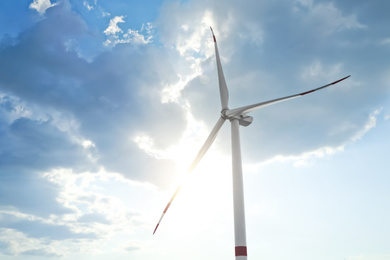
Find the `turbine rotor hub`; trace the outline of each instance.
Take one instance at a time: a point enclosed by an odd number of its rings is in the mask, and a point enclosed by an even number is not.
[[[226,115],[226,112],[230,110],[227,108],[226,108],[222,110],[221,113],[221,117],[226,120],[227,119],[231,118],[230,117]]]

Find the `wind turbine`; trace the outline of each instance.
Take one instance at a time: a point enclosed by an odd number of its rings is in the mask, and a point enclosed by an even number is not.
[[[187,172],[190,173],[194,170],[202,158],[208,150],[217,136],[218,132],[226,120],[229,120],[231,124],[232,163],[233,181],[233,195],[234,217],[235,251],[236,260],[247,260],[246,232],[245,221],[244,196],[243,187],[242,166],[239,130],[239,126],[247,126],[252,123],[253,117],[247,115],[248,113],[263,107],[284,101],[300,97],[305,95],[325,88],[340,82],[350,77],[350,75],[328,84],[308,91],[288,96],[250,105],[233,109],[229,109],[228,104],[229,95],[221,64],[216,38],[211,27],[210,27],[214,41],[217,67],[218,74],[221,105],[222,108],[220,117],[203,145],[189,168]],[[180,190],[182,185],[179,185],[165,208],[154,230],[154,235],[162,219]]]

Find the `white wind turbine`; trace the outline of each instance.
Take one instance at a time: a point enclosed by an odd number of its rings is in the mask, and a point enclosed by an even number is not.
[[[233,181],[234,224],[235,244],[235,254],[236,260],[247,260],[246,234],[245,221],[244,199],[241,154],[240,148],[239,125],[244,126],[250,125],[254,118],[246,114],[260,108],[273,104],[295,98],[300,97],[335,84],[348,78],[350,75],[326,85],[301,93],[280,98],[258,103],[233,109],[228,109],[228,101],[229,95],[222,68],[216,39],[212,29],[210,26],[214,41],[219,83],[220,96],[222,108],[220,117],[189,168],[187,173],[191,173],[196,167],[215,139],[220,129],[227,119],[231,122],[232,163]],[[155,228],[153,233],[154,235],[162,219],[176,196],[181,189],[181,185],[179,185],[165,208],[162,215]]]

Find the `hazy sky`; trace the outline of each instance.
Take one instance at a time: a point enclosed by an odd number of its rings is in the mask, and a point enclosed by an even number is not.
[[[319,92],[253,112],[254,123],[246,128],[241,128],[249,259],[290,260],[390,260],[390,99],[390,2],[386,0],[368,1],[262,0],[224,1],[196,0],[179,1],[163,0],[128,1],[122,0],[9,0],[0,2],[0,258],[6,260],[60,258],[66,260],[130,259],[134,260],[155,259],[234,259],[234,250],[231,182],[230,127],[226,124],[210,150],[182,190],[153,237],[152,232],[168,200],[220,114],[217,72],[210,26],[214,28],[230,95],[230,108],[246,105],[310,90],[349,75],[349,79]]]

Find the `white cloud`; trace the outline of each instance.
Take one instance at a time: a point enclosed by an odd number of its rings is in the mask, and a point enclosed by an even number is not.
[[[212,56],[213,50],[213,42],[210,40],[211,34],[209,27],[216,25],[216,15],[213,10],[206,8],[198,8],[201,6],[196,6],[196,8],[185,8],[186,4],[178,3],[172,3],[164,6],[161,17],[164,17],[164,20],[157,21],[156,23],[161,33],[161,39],[164,45],[175,48],[183,56],[187,58],[200,57],[204,58]],[[218,28],[219,33],[221,34],[217,35],[218,40],[222,40],[223,38],[222,32],[224,28],[228,31],[231,24],[231,20],[225,20],[223,28]],[[170,16],[169,13],[175,13],[175,16]]]
[[[189,82],[195,78],[198,74],[191,75],[189,76],[185,75],[185,79],[182,78],[182,75],[178,74],[179,80],[175,83],[164,87],[161,94],[161,102],[164,103],[175,102],[179,103],[180,102],[181,92]]]
[[[264,41],[264,34],[263,30],[260,26],[259,24],[255,23],[251,22],[253,23],[247,23],[244,25],[246,30],[244,30],[244,32],[239,33],[239,35],[241,38],[249,40],[251,42],[256,45],[260,46]]]
[[[292,162],[295,167],[300,167],[305,166],[310,164],[317,159],[324,158],[332,155],[338,152],[344,151],[345,147],[343,145],[336,147],[322,147],[316,150],[305,152],[299,155],[291,155],[289,156],[277,155],[263,162],[256,164],[250,164],[245,166],[249,171],[254,172],[259,172],[259,167],[270,164]]]
[[[106,17],[111,15],[111,14],[105,11],[101,8],[100,8],[102,15],[102,17]]]
[[[160,151],[154,147],[153,140],[152,138],[146,135],[137,135],[137,136],[133,138],[133,140],[141,150],[142,150],[149,155],[154,157],[157,158],[161,158],[163,157],[165,153],[162,151]]]
[[[34,9],[38,11],[40,14],[44,14],[47,9],[56,5],[55,2],[53,5],[50,0],[34,0],[29,6],[30,9]]]
[[[380,113],[381,113],[382,109],[383,108],[376,110],[369,116],[369,118],[363,128],[355,134],[356,135],[352,137],[351,140],[354,141],[360,140],[363,136],[373,128],[376,127],[377,118]]]
[[[310,81],[314,80],[318,81],[319,80],[323,81],[326,80],[338,79],[336,77],[345,76],[340,74],[344,71],[343,64],[339,63],[338,64],[328,65],[324,66],[323,63],[318,60],[317,60],[303,69],[302,75],[302,79]]]
[[[130,43],[136,45],[145,45],[151,43],[153,38],[152,31],[153,27],[152,27],[151,23],[143,24],[140,31],[136,30],[128,29],[127,32],[120,35],[119,33],[122,33],[122,31],[117,25],[118,22],[124,22],[120,19],[113,20],[118,17],[116,17],[110,21],[110,26],[106,29],[105,34],[111,37],[103,43],[106,46],[110,46],[112,47],[118,44],[123,44]],[[143,35],[142,32],[146,32]],[[112,21],[112,26],[111,24]]]
[[[386,38],[384,39],[379,43],[382,45],[390,46],[390,38]]]
[[[143,36],[139,31],[138,31],[129,29],[127,33],[123,35],[123,43],[129,43],[131,42],[137,44],[147,44],[151,42],[152,38],[152,37],[150,34],[146,39],[144,34]]]
[[[119,28],[118,23],[124,23],[124,19],[123,21],[124,16],[116,16],[110,20],[109,25],[105,30],[104,32],[107,36],[108,35],[116,36],[116,34],[122,32],[122,29]]]
[[[308,23],[316,24],[318,30],[326,34],[332,33],[332,32],[345,29],[360,29],[368,27],[360,23],[359,23],[355,14],[351,14],[346,16],[338,9],[335,7],[334,3],[331,2],[314,4],[312,0],[300,0],[299,3],[309,9],[309,16],[306,18]],[[295,10],[298,10],[295,6]]]
[[[0,210],[0,220],[3,226],[7,226],[11,228],[0,228],[0,240],[1,252],[11,255],[31,255],[52,257],[67,256],[76,252],[83,254],[94,254],[104,252],[107,243],[123,245],[116,249],[122,251],[132,251],[141,249],[143,241],[128,241],[129,234],[138,229],[150,230],[149,219],[152,215],[146,213],[150,205],[145,205],[144,200],[156,192],[155,188],[150,184],[132,181],[124,178],[120,174],[107,172],[103,170],[94,173],[90,172],[75,172],[69,169],[56,169],[47,172],[42,176],[57,186],[60,191],[55,199],[61,204],[73,210],[67,214],[60,215],[52,214],[48,217],[38,217],[32,214],[28,214],[13,210]],[[129,204],[125,198],[133,198],[137,196],[142,196],[143,200]]]
[[[2,251],[4,253],[11,256],[22,255],[31,255],[45,257],[59,257],[64,256],[61,249],[55,249],[52,245],[52,243],[47,241],[47,239],[42,239],[32,238],[28,236],[22,232],[16,231],[15,229],[5,228],[0,228],[0,242],[4,243],[5,247]]]
[[[93,10],[95,7],[96,6],[91,5],[86,1],[83,2],[84,5],[87,9],[89,11]]]
[[[348,140],[338,146],[334,147],[328,146],[321,147],[315,150],[311,151],[305,152],[301,154],[286,156],[282,155],[277,155],[263,162],[256,164],[250,164],[245,166],[249,171],[254,172],[258,172],[260,167],[264,165],[271,164],[276,162],[283,163],[288,162],[292,162],[294,166],[298,167],[305,166],[310,164],[314,161],[321,158],[325,158],[330,156],[336,153],[344,151],[347,145],[349,145],[363,138],[363,136],[376,126],[377,118],[381,112],[382,109],[378,110],[375,110],[368,118],[363,128],[361,129],[353,136]],[[344,126],[338,126],[338,131],[345,131]],[[329,135],[336,134],[330,132]],[[355,125],[351,127],[356,127]]]

